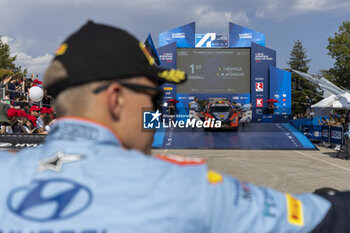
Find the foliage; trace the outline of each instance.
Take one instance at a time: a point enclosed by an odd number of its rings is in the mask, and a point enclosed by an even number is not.
[[[306,112],[301,103],[305,102],[305,96],[309,96],[314,104],[322,98],[316,89],[316,86],[305,79],[296,74],[292,72],[292,114],[301,113]],[[296,40],[290,54],[290,59],[287,63],[290,69],[296,70],[307,73],[309,69],[309,64],[312,59],[307,59],[306,50],[302,45],[301,41]]]
[[[329,51],[328,53],[335,61],[334,66],[327,70],[323,70],[322,73],[325,77],[338,86],[350,89],[350,21],[345,21],[339,28],[338,32],[335,32],[333,37],[328,38],[329,43],[327,47]]]
[[[11,58],[10,51],[10,46],[2,41],[0,36],[0,78],[4,75],[15,75],[19,76],[28,74],[26,69],[22,70],[21,66],[16,66],[14,63],[17,57],[16,56],[12,56]]]

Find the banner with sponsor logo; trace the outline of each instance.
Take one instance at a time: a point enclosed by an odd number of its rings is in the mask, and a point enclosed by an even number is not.
[[[265,34],[249,29],[233,23],[229,22],[229,47],[251,47],[251,43],[253,42],[262,46],[265,46]]]
[[[330,141],[332,144],[336,144],[340,145],[342,144],[343,136],[343,128],[341,127],[330,127]]]
[[[192,23],[178,27],[176,28],[159,34],[159,46],[164,46],[169,44],[173,42],[177,42],[177,47],[195,47],[195,22],[192,22]]]
[[[276,115],[290,115],[291,113],[291,73],[278,68],[273,66],[270,66],[269,71],[269,99],[275,99],[279,102],[275,103],[276,107],[274,113]]]
[[[268,88],[269,90],[269,70],[270,66],[276,66],[276,51],[265,47],[255,43],[251,43],[251,92],[253,112],[253,121],[258,122],[262,121],[263,110],[267,107],[266,101],[269,96]]]
[[[176,68],[176,42],[174,42],[167,45],[158,48],[157,51],[160,61],[160,67],[168,69]],[[162,85],[162,87],[164,91],[164,96],[163,105],[169,100],[175,98],[176,98],[176,84],[166,83]]]
[[[228,47],[228,36],[229,35],[225,34],[207,33],[205,34],[196,34],[195,37],[195,47],[202,48],[204,47],[209,48],[219,48]]]
[[[330,127],[328,126],[322,126],[321,133],[321,137],[323,142],[330,143],[330,136],[329,138]]]
[[[160,63],[160,67],[168,69],[175,68],[176,68],[176,42],[174,42],[169,44],[158,48],[157,51],[159,57]]]

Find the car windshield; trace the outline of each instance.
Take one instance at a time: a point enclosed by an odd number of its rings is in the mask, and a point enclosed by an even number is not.
[[[232,112],[232,108],[231,110],[230,106],[211,106],[210,109],[211,112]]]

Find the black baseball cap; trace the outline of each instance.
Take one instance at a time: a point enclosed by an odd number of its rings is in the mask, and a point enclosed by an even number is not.
[[[44,76],[43,83],[49,94],[54,97],[67,88],[96,81],[125,79],[137,76],[145,76],[157,83],[161,84],[165,82],[176,83],[176,84],[184,82],[187,78],[186,74],[182,71],[174,69],[168,70],[155,66],[154,58],[149,53],[142,42],[140,42],[133,36],[127,32],[121,29],[101,24],[96,24],[92,21],[89,21],[79,29],[79,30],[68,37],[60,46],[56,51],[54,59],[46,71]]]

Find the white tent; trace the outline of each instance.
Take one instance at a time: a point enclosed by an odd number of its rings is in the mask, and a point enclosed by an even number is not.
[[[339,96],[339,100],[338,100],[342,106],[343,109],[350,109],[350,93],[348,92],[346,92],[340,95]]]
[[[342,109],[350,109],[350,93],[346,93],[348,92],[338,95],[330,95],[330,96],[311,106],[313,108],[323,108]]]

